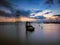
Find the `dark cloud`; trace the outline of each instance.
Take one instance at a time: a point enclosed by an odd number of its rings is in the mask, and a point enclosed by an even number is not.
[[[58,0],[59,5],[60,4],[60,0]]]
[[[47,4],[53,4],[54,3],[53,0],[48,0],[44,3]]]
[[[38,10],[36,11],[35,12],[35,13],[42,12],[42,10]]]
[[[20,15],[25,16],[27,16],[28,17],[31,11],[30,10],[24,11],[26,10],[18,10],[20,11]]]
[[[44,13],[46,14],[53,13],[51,12],[53,11],[49,12]]]
[[[45,19],[45,17],[43,16],[38,16],[34,18],[38,19]]]
[[[12,5],[9,1],[5,0],[0,0],[0,5],[8,8],[12,8],[12,6],[10,5]]]
[[[12,15],[3,11],[0,10],[0,16],[8,17],[12,17]]]

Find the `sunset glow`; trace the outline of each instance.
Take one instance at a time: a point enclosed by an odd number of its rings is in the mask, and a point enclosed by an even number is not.
[[[18,18],[12,17],[0,17],[0,22],[13,22],[20,21],[24,22],[29,21],[35,21],[35,19],[30,18],[26,17],[22,17],[24,16]]]
[[[24,21],[22,22],[26,21],[24,22],[29,21],[37,21],[35,19],[24,17],[20,17],[20,21]]]

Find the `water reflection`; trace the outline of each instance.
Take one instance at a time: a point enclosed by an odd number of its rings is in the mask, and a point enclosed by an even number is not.
[[[55,43],[60,41],[60,24],[45,24],[41,23],[43,24],[39,23],[40,24],[36,23],[31,23],[31,25],[36,29],[32,32],[27,32],[27,36],[26,33],[26,26],[25,28],[26,24],[27,23],[20,23],[17,25],[13,23],[14,24],[10,24],[0,25],[0,40],[1,38],[4,39],[9,39],[7,40],[11,39],[9,40],[13,39],[12,40],[14,39],[14,43],[16,41],[17,37],[17,35],[19,39],[17,39],[21,42],[25,42],[23,43],[27,42],[32,43],[42,43],[40,42],[44,43],[53,42]],[[27,39],[28,39],[28,40],[27,41]]]
[[[53,42],[54,41],[58,41],[58,30],[59,32],[58,28],[58,24],[44,24],[44,35],[46,40]]]
[[[32,23],[31,25],[35,28],[35,32],[34,32],[30,35],[28,35],[29,40],[33,42],[37,41],[38,42],[58,42],[59,38],[59,28],[60,30],[59,26],[60,24],[42,24]]]

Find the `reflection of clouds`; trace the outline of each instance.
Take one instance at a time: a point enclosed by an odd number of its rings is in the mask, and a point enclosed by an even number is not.
[[[58,31],[59,27],[58,29],[58,23],[57,25],[55,24],[47,24],[45,25],[44,26],[44,32],[45,36],[49,39],[50,38],[54,38],[52,37],[56,38],[57,37],[58,39]]]
[[[53,31],[57,31],[58,29],[58,25],[54,24],[48,24],[44,25],[45,27],[44,26],[44,31],[49,32]]]
[[[58,24],[44,24],[38,23],[40,24],[34,23],[32,23],[32,25],[35,29],[35,30],[32,34],[27,37],[31,39],[30,40],[34,41],[34,40],[38,41],[36,40],[40,41],[49,42],[49,41],[53,42],[57,42],[59,37],[58,35],[58,31],[60,28],[59,27],[60,25]],[[44,29],[41,29],[41,25],[43,28]],[[40,25],[40,26],[39,27],[39,25]]]

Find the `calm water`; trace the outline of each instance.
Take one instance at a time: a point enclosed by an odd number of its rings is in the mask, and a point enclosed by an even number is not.
[[[46,43],[50,42],[55,43],[60,41],[60,24],[50,24],[36,23],[31,23],[31,25],[35,28],[34,32],[28,32],[26,37],[26,32],[25,23],[19,23],[18,25],[14,24],[10,24],[0,25],[0,34],[2,39],[2,36],[4,40],[5,38],[8,39],[17,39],[18,36],[18,40],[21,42],[26,42],[33,43],[37,42],[35,43],[42,43],[40,42],[45,43]]]

